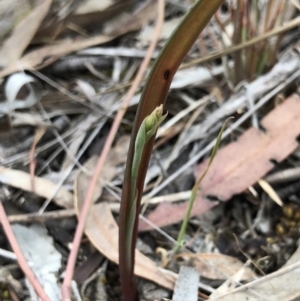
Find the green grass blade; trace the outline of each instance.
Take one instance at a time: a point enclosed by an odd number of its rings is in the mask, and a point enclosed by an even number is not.
[[[221,142],[223,132],[224,132],[226,124],[232,117],[226,120],[223,125],[216,139],[216,142],[213,149],[208,163],[207,166],[197,181],[192,189],[188,207],[183,221],[180,230],[177,240],[177,243],[175,248],[174,249],[174,253],[177,253],[182,245],[184,236],[186,232],[186,230],[190,216],[199,187],[203,179],[207,173],[211,165],[212,164],[217,153]]]

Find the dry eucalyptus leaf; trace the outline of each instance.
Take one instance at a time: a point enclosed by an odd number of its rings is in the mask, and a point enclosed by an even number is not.
[[[191,213],[191,217],[203,213],[217,205],[219,203],[208,200],[206,196],[213,196],[222,201],[227,201],[234,195],[242,192],[262,178],[268,172],[273,168],[272,159],[281,162],[298,147],[297,138],[300,132],[300,97],[294,94],[279,105],[266,116],[262,119],[261,124],[267,131],[264,133],[255,128],[251,128],[243,133],[238,140],[229,144],[225,147],[219,150],[209,171],[203,180]],[[155,208],[147,217],[151,222],[160,227],[175,223],[180,222],[183,218],[187,209],[187,202],[179,204],[172,204],[162,203]],[[208,163],[207,160],[196,169],[196,178],[198,178],[202,173]],[[140,222],[140,230],[145,231],[151,228],[147,224]]]
[[[246,267],[252,262],[249,260],[245,263],[244,267],[239,270],[233,275],[225,280],[210,296],[211,298],[212,296],[215,297],[220,296],[227,292],[231,289],[235,287],[238,282],[239,284],[245,272]]]
[[[118,264],[119,259],[118,250],[118,227],[113,217],[109,205],[105,202],[92,206],[89,211],[85,227],[85,233],[94,246],[100,252],[110,260]],[[134,271],[136,275],[154,282],[162,286],[171,290],[173,289],[177,276],[175,273],[159,267],[150,259],[138,251],[136,250],[135,256],[136,258],[135,267]],[[75,197],[78,203],[78,207],[80,208],[82,204],[82,200],[80,200]]]
[[[261,279],[254,280],[252,283],[250,282],[234,290],[230,290],[224,293],[223,289],[220,294],[218,289],[212,294],[209,300],[228,301],[241,301],[239,300],[257,301],[264,300],[263,296],[267,296],[267,300],[278,301],[290,301],[299,300],[300,292],[299,285],[300,277],[299,268],[289,270],[288,267],[294,264],[299,263],[300,259],[300,246],[288,261],[282,268],[277,271],[272,273]],[[281,273],[285,269],[287,270]]]
[[[154,19],[156,15],[156,10],[153,10],[153,1],[149,1],[147,5],[147,9],[140,9],[133,13],[127,14],[126,20],[124,21],[120,27],[119,16],[117,16],[118,22],[115,20],[112,21],[116,28],[98,35],[85,38],[80,38],[73,40],[68,39],[64,40],[57,40],[54,45],[44,46],[35,50],[33,50],[27,53],[16,62],[12,62],[0,71],[0,79],[21,69],[25,70],[40,69],[45,67],[59,59],[61,57],[74,52],[90,47],[106,43],[130,31],[134,31],[140,29],[142,25],[149,21],[149,19]],[[122,1],[120,1],[120,7],[122,7]],[[75,18],[72,22],[76,22]],[[104,13],[107,14],[108,10]]]
[[[254,184],[273,168],[273,164],[271,161],[281,162],[298,147],[297,138],[300,132],[300,97],[294,94],[279,105],[261,120],[261,125],[265,128],[265,133],[254,128],[250,128],[235,142],[231,143],[219,151],[207,175],[201,184],[201,190],[204,190],[198,196],[203,198],[207,195],[213,195],[222,200],[227,200],[234,195],[242,192],[248,187]],[[207,161],[197,167],[196,176],[202,173],[203,168],[207,165]]]
[[[85,233],[96,248],[104,255],[113,262],[118,263],[118,227],[113,217],[109,206],[105,201],[99,204],[91,206],[87,218],[85,226]],[[136,250],[136,259],[135,274],[155,282],[167,288],[172,289],[176,279],[176,274],[160,268],[151,260]],[[107,181],[111,181],[117,174],[117,165],[125,162],[129,144],[129,136],[125,136],[120,139],[116,145],[111,151],[103,168],[101,178]],[[85,197],[87,188],[91,177],[82,171],[79,172],[75,180],[74,190],[75,196],[75,207],[77,211],[78,216],[81,210]],[[100,179],[99,179],[94,191],[92,202],[95,202],[100,196],[102,192],[102,184]],[[92,158],[83,166],[87,169],[94,168],[96,163],[97,158]]]
[[[47,199],[52,197],[53,192],[56,188],[56,184],[48,180],[35,176],[34,179],[34,186],[36,190],[32,191],[32,185],[31,178],[30,174],[19,170],[15,170],[7,168],[0,166],[0,182],[4,184],[9,185],[22,190],[34,193],[39,196],[43,197]],[[63,188],[60,188],[57,194],[53,197],[54,202],[60,206],[67,208],[73,208],[73,194]]]
[[[22,21],[22,18],[24,18],[30,13],[32,6],[32,5],[29,0],[23,0],[21,6],[19,0],[11,0],[9,1],[0,1],[0,44],[3,44],[4,41],[18,24]]]
[[[179,256],[187,259],[188,265],[194,267],[202,277],[215,280],[224,280],[238,272],[239,270],[244,268],[244,264],[236,258],[231,256],[221,254],[213,253],[200,253],[196,254],[180,253]],[[246,268],[244,274],[242,278],[243,281],[250,280],[256,278],[255,274],[250,268]]]
[[[58,273],[61,268],[61,261],[62,257],[61,253],[57,251],[53,244],[53,238],[48,235],[47,230],[44,226],[34,224],[28,227],[16,224],[12,225],[13,231],[23,254],[28,262],[30,263],[30,267],[48,295],[51,301],[57,301],[61,300],[60,294],[61,295],[57,277]]]
[[[2,67],[15,62],[19,59],[31,41],[34,36],[47,13],[50,7],[52,0],[43,0],[20,22],[14,30],[9,38],[5,41],[0,49],[0,65]],[[22,5],[22,3],[18,3],[18,5]]]
[[[6,67],[0,71],[0,78],[4,77],[19,70],[21,68],[24,70],[40,69],[49,65],[57,60],[61,57],[70,53],[81,50],[85,48],[100,44],[108,42],[117,37],[115,36],[109,36],[100,34],[94,37],[83,39],[73,40],[59,41],[54,45],[44,46],[35,50],[33,50],[24,55],[18,62],[13,62]]]

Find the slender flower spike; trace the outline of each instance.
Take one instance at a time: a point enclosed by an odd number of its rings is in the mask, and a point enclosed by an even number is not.
[[[133,239],[134,235],[134,229],[138,215],[137,212],[137,199],[138,191],[136,186],[139,169],[142,156],[144,149],[146,144],[152,136],[154,136],[159,126],[163,121],[166,118],[167,114],[163,115],[163,105],[160,105],[148,116],[144,119],[138,131],[136,139],[131,172],[131,176],[130,183],[131,191],[130,200],[124,226],[125,226],[125,238],[126,246],[124,252],[125,258],[124,266],[126,270],[131,272],[134,264],[134,241]]]
[[[144,121],[145,125],[146,140],[148,141],[155,133],[160,124],[163,122],[167,115],[167,113],[164,115],[162,115],[163,111],[163,105],[159,105],[148,117],[146,117]]]
[[[159,126],[164,120],[166,118],[167,114],[163,115],[163,105],[159,105],[161,106],[156,107],[152,113],[144,119],[138,131],[135,143],[135,149],[134,153],[133,160],[131,175],[132,178],[136,178],[137,176],[140,163],[143,150],[145,145],[148,141],[156,132]]]
[[[122,197],[120,213],[119,252],[119,264],[121,283],[121,288],[124,301],[135,301],[136,291],[133,277],[135,245],[137,237],[138,221],[137,216],[138,216],[144,183],[154,141],[154,136],[157,128],[164,118],[161,106],[159,110],[157,107],[165,103],[173,77],[188,52],[196,40],[198,39],[199,35],[224,0],[197,0],[170,37],[153,65],[143,89],[136,116],[132,132],[131,141],[128,153],[123,186],[122,191]],[[134,224],[130,223],[129,215],[134,217]],[[145,146],[142,150],[140,146]]]

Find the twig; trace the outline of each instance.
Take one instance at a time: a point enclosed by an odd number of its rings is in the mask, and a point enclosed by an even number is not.
[[[75,215],[75,209],[66,209],[62,210],[58,210],[46,212],[42,214],[38,212],[25,214],[20,214],[8,216],[8,221],[11,223],[24,223],[41,222],[41,223],[45,222],[49,220],[67,218],[67,217],[71,217]]]
[[[226,55],[237,52],[238,51],[256,44],[273,36],[289,30],[299,25],[300,23],[300,17],[298,17],[288,22],[282,26],[278,27],[258,36],[254,37],[254,38],[243,43],[238,44],[221,51],[217,51],[204,57],[201,57],[188,62],[181,65],[180,69],[182,69],[190,67],[196,64],[201,64],[208,61],[219,58]]]
[[[1,200],[0,202],[0,218],[3,228],[3,229],[12,248],[17,258],[19,264],[22,270],[28,279],[38,295],[42,301],[51,301],[49,297],[46,294],[43,288],[31,269],[30,268],[26,260],[16,239],[9,222],[3,206]]]
[[[33,139],[32,145],[30,149],[29,155],[30,169],[31,185],[31,189],[34,193],[35,191],[35,169],[36,165],[35,158],[35,150],[38,143],[42,137],[45,133],[46,132],[46,128],[44,127],[39,127],[38,129],[37,127],[34,137],[34,141]]]
[[[164,231],[154,224],[149,220],[147,218],[140,214],[139,217],[142,220],[149,225],[155,230],[162,235],[168,240],[174,244],[175,245],[177,244],[176,240],[169,235]]]
[[[72,217],[77,214],[75,209],[60,209],[62,210],[57,210],[45,212],[41,214],[40,212],[36,212],[23,214],[9,215],[7,220],[11,223],[32,223],[34,222],[39,223],[43,223],[49,220],[68,218],[68,217]],[[184,191],[177,193],[160,196],[149,199],[147,198],[142,198],[142,204],[158,204],[162,202],[170,202],[170,203],[182,201],[189,199],[191,193],[189,189],[189,191]],[[119,212],[120,207],[120,203],[110,203],[109,205],[111,210],[114,212]]]
[[[238,44],[230,47],[224,50],[216,51],[215,52],[202,57],[191,60],[190,62],[184,63],[180,66],[180,70],[184,69],[189,68],[195,65],[200,64],[217,59],[245,48],[250,47],[275,35],[277,35],[294,28],[300,24],[300,17],[296,17],[296,18],[279,27],[278,27],[253,38],[243,43]],[[110,93],[113,92],[118,91],[127,87],[132,83],[128,82],[126,83],[122,83],[117,86],[112,87],[108,88],[97,95]],[[145,81],[145,78],[142,80]]]
[[[89,184],[85,199],[81,210],[73,242],[73,246],[67,264],[65,276],[62,286],[62,300],[67,301],[71,300],[70,290],[70,286],[74,271],[74,268],[79,247],[85,224],[86,219],[95,187],[100,174],[109,152],[122,119],[126,111],[131,99],[135,93],[141,81],[155,49],[164,20],[164,13],[161,12],[164,10],[164,0],[158,0],[158,18],[157,20],[154,34],[146,55],[140,67],[133,83],[124,98],[123,103],[115,118],[106,141]]]
[[[300,167],[292,167],[294,168],[285,169],[275,173],[273,173],[269,175],[264,178],[267,182],[271,184],[275,184],[284,183],[297,180],[300,178]]]
[[[0,257],[8,258],[9,259],[13,260],[17,260],[17,259],[16,255],[12,252],[0,248]]]

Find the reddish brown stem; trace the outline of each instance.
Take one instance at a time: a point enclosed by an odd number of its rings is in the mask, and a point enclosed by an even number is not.
[[[155,137],[149,140],[145,146],[140,165],[135,191],[137,191],[137,203],[135,225],[133,239],[131,243],[131,257],[129,261],[125,255],[125,251],[128,246],[126,239],[125,227],[121,226],[127,224],[127,220],[130,215],[131,179],[131,173],[134,150],[134,146],[137,133],[143,120],[157,107],[165,103],[169,88],[174,75],[188,52],[204,28],[218,8],[223,2],[223,0],[202,0],[197,2],[184,18],[167,42],[156,61],[146,82],[140,101],[132,133],[130,146],[127,161],[122,193],[122,199],[120,212],[119,245],[119,257],[121,284],[123,295],[125,301],[135,301],[133,278],[133,266],[131,270],[126,269],[128,262],[134,262],[134,256],[137,233],[138,218],[145,177],[151,154]]]

